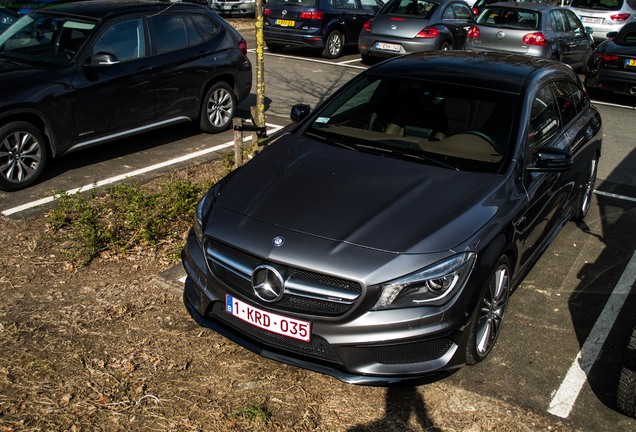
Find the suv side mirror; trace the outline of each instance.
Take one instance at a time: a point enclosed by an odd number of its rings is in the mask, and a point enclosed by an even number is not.
[[[119,59],[115,55],[104,52],[97,52],[91,59],[89,65],[95,67],[101,67],[115,65],[120,63]]]
[[[544,147],[539,150],[535,156],[533,164],[527,168],[529,171],[538,172],[545,172],[566,171],[573,166],[573,158],[570,151],[551,147]]]
[[[309,116],[311,109],[309,105],[305,104],[296,104],[291,107],[290,119],[295,122],[299,122],[303,120]]]

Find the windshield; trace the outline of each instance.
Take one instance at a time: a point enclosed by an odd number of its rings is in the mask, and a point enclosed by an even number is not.
[[[69,17],[39,13],[32,13],[20,19],[0,35],[0,57],[24,63],[40,65],[63,65],[69,63],[75,56],[97,23],[78,20],[76,17]]]
[[[362,151],[440,165],[459,170],[497,173],[503,169],[510,152],[517,96],[499,92],[459,85],[417,80],[411,81],[400,78],[369,75],[358,81],[334,99],[318,113],[305,133],[330,144],[339,145],[358,151]]]

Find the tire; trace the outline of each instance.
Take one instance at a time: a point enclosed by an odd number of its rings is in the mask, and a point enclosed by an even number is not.
[[[323,57],[332,59],[340,57],[344,46],[344,36],[339,31],[335,30],[331,32],[326,40],[325,46],[322,52]]]
[[[511,273],[509,259],[505,256],[501,256],[495,266],[485,285],[468,327],[468,342],[466,350],[466,363],[472,365],[480,362],[486,358],[493,348],[500,333],[510,293]]]
[[[448,41],[444,41],[440,46],[439,50],[444,51],[449,51],[453,50],[452,44]]]
[[[361,62],[366,65],[372,65],[375,63],[375,59],[374,57],[367,54],[361,54]]]
[[[589,210],[596,180],[598,167],[598,155],[595,154],[590,160],[589,165],[582,188],[581,193],[577,201],[577,207],[572,217],[572,220],[578,223],[583,221]]]
[[[267,47],[269,51],[273,53],[277,53],[283,51],[284,47],[284,45],[283,45],[268,41],[265,41]]]
[[[236,109],[237,102],[231,87],[226,83],[222,81],[213,84],[207,92],[202,104],[200,119],[200,129],[205,132],[210,133],[217,133],[228,129],[232,124]]]
[[[48,144],[44,135],[37,127],[28,122],[16,121],[0,127],[0,189],[7,191],[12,191],[26,188],[35,182],[43,171],[49,160],[49,151]]]
[[[632,332],[629,344],[626,351],[624,365],[622,368],[617,390],[617,406],[621,411],[630,416],[636,417],[636,328]]]

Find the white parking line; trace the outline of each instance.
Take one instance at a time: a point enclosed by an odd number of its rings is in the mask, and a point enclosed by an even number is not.
[[[636,198],[632,197],[625,196],[607,192],[595,190],[594,192],[595,194],[603,196],[621,200],[636,202]]]
[[[197,158],[206,154],[218,151],[234,145],[233,140],[219,145],[188,154],[156,164],[133,171],[120,175],[102,180],[65,191],[64,194],[71,195],[114,183],[146,173],[189,160]],[[1,214],[7,216],[52,202],[59,198],[63,194],[56,194],[34,201],[2,211]],[[283,126],[268,124],[266,125],[271,128],[268,132],[273,133],[283,128]],[[246,141],[251,141],[251,135],[246,137]]]
[[[265,52],[266,55],[271,56],[283,58],[293,59],[311,62],[325,64],[334,65],[338,65],[346,67],[359,69],[363,70],[368,68],[363,66],[347,64],[351,63],[361,62],[359,59],[347,61],[337,62],[329,62],[329,61],[312,58],[293,56],[275,53]],[[255,53],[255,49],[248,49],[248,52]]]
[[[573,362],[564,380],[555,394],[550,404],[548,412],[562,418],[568,417],[590,371],[593,366],[608,335],[636,279],[636,250],[633,255],[595,324],[577,356]]]

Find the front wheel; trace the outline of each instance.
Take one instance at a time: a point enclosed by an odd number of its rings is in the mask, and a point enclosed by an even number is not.
[[[236,98],[230,86],[224,82],[216,82],[207,92],[201,108],[200,123],[200,127],[202,131],[210,133],[215,133],[223,131],[230,127],[236,111]]]
[[[42,172],[49,159],[49,151],[45,136],[38,128],[28,122],[17,121],[5,125],[0,128],[0,189],[7,191],[13,191],[27,187],[36,181]]]
[[[337,58],[341,55],[344,45],[344,37],[339,31],[335,30],[328,35],[325,46],[322,52],[323,57],[332,59]]]
[[[269,51],[273,53],[277,53],[283,51],[284,47],[284,45],[283,45],[269,41],[265,41],[267,47]]]
[[[577,207],[572,218],[575,222],[582,222],[586,216],[590,208],[592,197],[597,176],[598,164],[598,155],[594,155],[590,160],[588,168],[582,188],[581,193],[578,199]]]
[[[488,279],[468,328],[468,342],[466,356],[466,363],[475,364],[486,358],[491,351],[500,333],[510,293],[511,273],[509,259],[505,256],[501,256],[498,261],[493,272]]]

